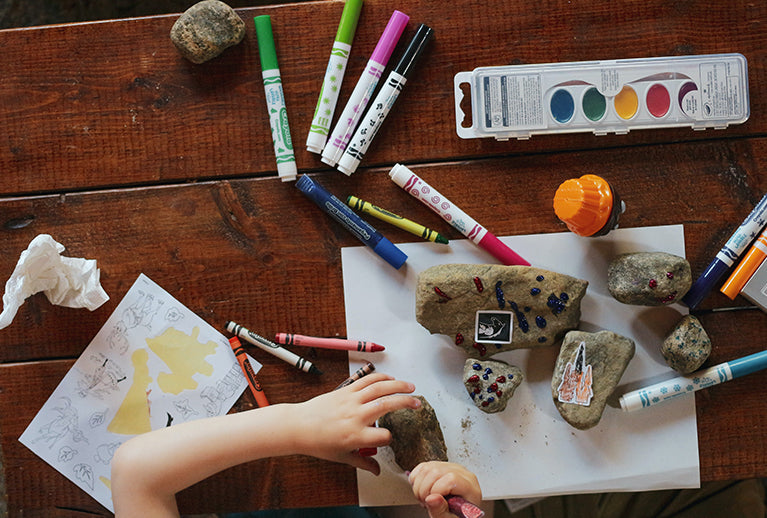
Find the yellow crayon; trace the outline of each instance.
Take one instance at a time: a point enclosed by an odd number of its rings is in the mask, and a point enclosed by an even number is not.
[[[412,221],[353,196],[348,196],[346,202],[351,208],[361,211],[383,221],[387,222],[404,230],[430,241],[439,243],[448,244],[449,240],[437,232]]]

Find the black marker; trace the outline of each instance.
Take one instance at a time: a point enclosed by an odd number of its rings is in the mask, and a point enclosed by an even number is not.
[[[433,29],[421,23],[404,53],[395,67],[390,73],[385,83],[374,100],[370,105],[365,119],[360,123],[344,153],[337,165],[338,170],[350,176],[357,168],[369,146],[398,97],[415,65],[429,42],[433,33]]]

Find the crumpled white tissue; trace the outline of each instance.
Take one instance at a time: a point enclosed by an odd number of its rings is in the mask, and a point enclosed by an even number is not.
[[[52,304],[73,308],[85,307],[93,311],[110,298],[100,285],[100,272],[96,265],[96,260],[61,256],[65,247],[46,234],[40,234],[33,239],[26,250],[21,253],[19,260],[10,278],[6,283],[3,298],[3,310],[0,314],[0,330],[10,325],[19,308],[28,297],[43,291]]]

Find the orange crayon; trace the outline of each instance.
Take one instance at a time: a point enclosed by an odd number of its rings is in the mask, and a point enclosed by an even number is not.
[[[233,337],[229,339],[230,345],[241,368],[248,382],[248,384],[255,398],[258,407],[264,407],[270,405],[264,393],[262,388],[255,375],[255,373],[246,355],[245,351],[237,337]]]
[[[767,257],[767,228],[757,239],[744,257],[721,288],[720,291],[732,300],[734,300],[757,269]]]

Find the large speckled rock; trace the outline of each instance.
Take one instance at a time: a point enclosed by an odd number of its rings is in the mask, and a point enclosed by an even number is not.
[[[463,375],[464,385],[473,401],[478,408],[487,413],[494,413],[502,411],[506,408],[508,400],[512,397],[516,389],[524,379],[523,372],[517,367],[502,361],[494,360],[486,360],[466,359]]]
[[[690,265],[685,258],[663,252],[635,252],[621,255],[612,260],[608,267],[608,288],[613,297],[622,303],[635,305],[654,306],[670,304],[684,296],[690,288],[692,283]]]
[[[578,429],[584,430],[594,427],[600,421],[608,398],[619,382],[628,364],[635,352],[634,341],[610,331],[601,331],[597,333],[589,333],[581,331],[571,331],[565,335],[552,377],[551,389],[554,402],[561,415],[569,424]]]
[[[569,330],[576,329],[580,321],[580,305],[589,282],[569,276],[533,267],[520,266],[459,264],[445,264],[429,268],[419,275],[416,290],[416,320],[433,334],[447,334],[472,357],[483,358],[507,350],[554,345]]]
[[[422,404],[419,409],[406,408],[387,413],[378,420],[378,426],[389,429],[392,435],[390,446],[394,453],[397,464],[405,471],[409,471],[422,462],[435,460],[448,461],[447,450],[442,431],[434,409],[423,396],[414,396],[420,399]]]
[[[172,41],[183,56],[194,63],[199,64],[209,60],[219,55],[226,49],[239,43],[245,36],[245,25],[243,21],[230,6],[218,0],[204,0],[195,4],[182,14],[172,27],[170,35]]]
[[[683,374],[691,373],[701,367],[711,353],[712,345],[706,332],[697,318],[691,315],[685,315],[665,339],[661,347],[661,352],[667,364],[673,369]]]

